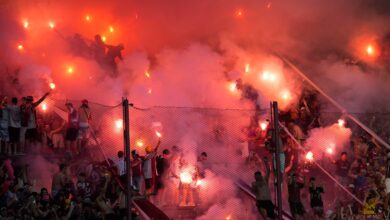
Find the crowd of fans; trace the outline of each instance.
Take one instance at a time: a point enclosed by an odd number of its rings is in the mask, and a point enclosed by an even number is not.
[[[7,97],[2,98],[0,109],[0,137],[2,160],[0,170],[0,219],[122,219],[126,215],[125,202],[125,192],[127,176],[125,155],[121,150],[116,158],[100,162],[90,161],[77,169],[73,166],[87,148],[91,134],[92,114],[87,100],[83,100],[78,108],[68,101],[65,106],[69,117],[65,120],[55,114],[43,117],[37,112],[37,108],[49,94],[49,92],[35,102],[32,96],[23,97],[20,104],[18,98],[12,98],[10,102]],[[339,158],[324,157],[318,162],[325,166],[337,182],[333,184],[321,174],[313,163],[305,159],[305,152],[296,142],[303,144],[310,129],[321,126],[319,103],[315,94],[305,95],[297,109],[281,113],[281,120],[293,137],[282,131],[279,142],[282,147],[283,188],[288,197],[289,210],[294,219],[385,219],[389,213],[390,183],[390,159],[387,159],[387,150],[367,135],[353,136],[350,147],[344,149]],[[160,207],[171,206],[194,207],[198,203],[197,192],[198,183],[204,178],[204,172],[207,166],[207,153],[203,152],[198,156],[196,164],[190,170],[187,177],[178,172],[191,166],[180,147],[159,150],[160,140],[155,147],[145,145],[145,154],[132,150],[131,155],[131,167],[132,175],[131,190],[134,196],[147,199]],[[272,138],[272,128],[269,133],[254,122],[244,131],[248,149],[247,163],[255,170],[255,181],[251,186],[257,200],[256,204],[261,216],[275,219],[275,208],[271,192],[275,190],[269,175],[275,174],[275,157],[269,162],[267,158],[272,156],[272,142],[267,145],[267,140]],[[33,191],[34,183],[29,175],[29,165],[9,156],[42,153],[41,146],[49,147],[56,153],[65,155],[64,163],[60,163],[58,172],[53,176],[51,189],[42,188],[38,191]],[[133,214],[137,217],[137,212],[133,209]]]

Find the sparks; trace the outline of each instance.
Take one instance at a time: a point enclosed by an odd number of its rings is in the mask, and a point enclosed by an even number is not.
[[[305,158],[310,161],[313,161],[314,160],[314,156],[312,152],[310,151],[306,154]]]
[[[139,147],[143,147],[144,146],[144,142],[141,140],[137,140],[136,142],[136,146]]]
[[[245,67],[245,73],[249,73],[250,71],[250,64],[246,64]]]
[[[68,73],[71,74],[74,72],[74,71],[73,67],[69,66],[67,70]]]
[[[327,153],[329,154],[333,154],[333,149],[330,147],[329,146],[326,150]]]
[[[41,108],[45,113],[47,109],[47,104],[46,103],[42,103]]]
[[[19,51],[22,51],[24,48],[22,44],[19,44],[17,47]]]
[[[106,42],[106,36],[101,36],[102,41],[105,42]]]
[[[151,76],[149,72],[148,71],[144,71],[146,72],[144,73],[147,78],[150,78]]]
[[[196,181],[196,186],[204,185],[204,181],[199,179],[199,180]]]
[[[239,8],[236,12],[236,16],[239,17],[241,17],[243,15],[243,11],[240,9]]]
[[[267,129],[268,123],[266,122],[261,122],[260,125],[261,130],[264,131]]]
[[[345,120],[341,119],[338,120],[338,125],[340,128],[344,127],[345,123]]]
[[[26,30],[29,26],[29,23],[26,19],[23,23],[23,26]]]
[[[180,181],[183,183],[189,184],[192,183],[193,179],[191,173],[188,172],[188,171],[184,171],[180,173]]]
[[[50,83],[49,86],[53,91],[56,87],[57,86],[53,83]]]
[[[159,138],[163,137],[162,136],[162,134],[160,132],[156,131],[155,132],[156,136]]]
[[[118,129],[122,129],[123,127],[123,120],[121,119],[117,119],[115,122],[115,127]]]
[[[287,100],[291,99],[291,95],[289,91],[285,90],[287,91],[283,91],[281,96],[283,96],[281,97],[285,100]]]
[[[111,26],[109,26],[109,30],[112,34],[114,32],[114,28]]]
[[[231,214],[229,215],[224,219],[227,220],[232,220]]]
[[[229,85],[229,89],[231,92],[235,92],[237,90],[237,86],[235,82],[231,82]]]
[[[85,20],[89,22],[90,20],[91,22],[91,17],[88,15],[86,15],[85,18]]]
[[[272,82],[276,80],[276,78],[275,74],[272,73],[268,71],[264,71],[262,75],[262,79],[265,81],[272,81]]]
[[[50,21],[49,20],[48,25],[51,29],[54,29],[55,25],[56,24],[52,21]]]

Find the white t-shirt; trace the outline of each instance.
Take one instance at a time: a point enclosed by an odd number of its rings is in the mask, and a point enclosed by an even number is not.
[[[126,174],[126,164],[124,158],[118,158],[116,165],[117,166],[119,175],[121,176]]]
[[[15,105],[8,105],[7,107],[9,115],[9,126],[15,128],[20,128],[21,126],[21,111],[19,106]]]

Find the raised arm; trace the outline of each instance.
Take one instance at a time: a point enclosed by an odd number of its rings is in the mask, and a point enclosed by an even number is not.
[[[43,96],[37,101],[32,104],[34,108],[35,107],[39,105],[39,104],[43,102],[50,93],[51,92],[48,92],[43,95],[45,96]]]
[[[161,143],[161,139],[159,139],[157,144],[154,150],[154,152],[157,152],[159,147],[160,147]]]

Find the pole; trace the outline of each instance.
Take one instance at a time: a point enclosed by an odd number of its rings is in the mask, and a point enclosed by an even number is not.
[[[130,161],[130,139],[129,108],[129,103],[127,98],[123,98],[123,108],[124,138],[124,149],[126,156],[126,171],[127,175],[126,184],[125,191],[126,189],[126,200],[127,216],[127,220],[132,220],[132,215],[131,208],[132,202],[131,187],[132,177],[131,173],[132,173]]]
[[[297,73],[304,79],[314,88],[326,98],[343,113],[347,117],[351,120],[355,122],[357,124],[374,138],[388,149],[390,150],[390,145],[386,142],[373,131],[365,125],[359,120],[355,117],[347,112],[345,108],[343,107],[331,97],[327,94],[318,86],[311,80],[300,70],[293,64],[288,60],[282,56],[280,55],[278,56],[286,63]]]
[[[281,148],[279,140],[280,140],[280,135],[278,119],[278,106],[277,102],[273,102],[272,105],[273,112],[274,134],[275,153],[276,165],[276,169],[275,169],[277,173],[276,178],[277,176],[277,195],[278,215],[278,220],[282,220],[282,172],[281,161],[280,156],[282,152],[281,153]]]

